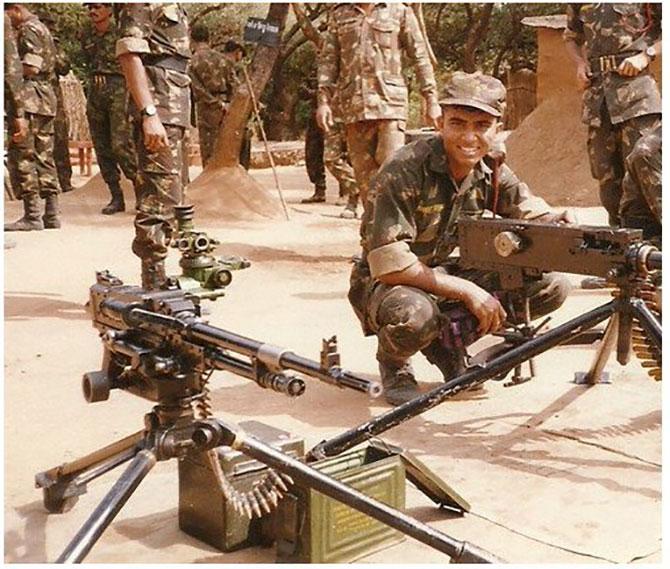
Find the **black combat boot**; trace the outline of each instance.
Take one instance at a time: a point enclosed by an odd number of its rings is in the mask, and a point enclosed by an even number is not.
[[[165,269],[165,265],[163,261],[154,262],[154,261],[143,259],[141,265],[141,281],[142,287],[145,291],[156,290],[160,289],[167,279]]]
[[[347,204],[341,213],[339,217],[345,219],[356,219],[358,215],[357,209],[358,201],[358,195],[354,194],[350,194],[348,200]]]
[[[59,204],[58,194],[48,194],[45,200],[45,210],[42,218],[45,229],[57,229],[61,227]]]
[[[6,231],[28,231],[43,230],[44,226],[40,214],[40,197],[35,193],[24,195],[23,199],[24,209],[24,216],[18,220],[12,223],[5,224],[4,229]]]
[[[466,371],[465,358],[465,354],[457,350],[451,350],[443,346],[440,340],[436,339],[427,347],[422,350],[423,354],[429,362],[437,367],[443,375],[443,379],[445,383],[458,376],[462,375]],[[476,384],[469,388],[469,391],[484,391],[484,384]]]
[[[301,203],[307,204],[314,203],[324,203],[326,200],[326,189],[325,185],[315,185],[315,190],[313,195],[307,198],[301,200]]]
[[[378,357],[380,374],[382,382],[384,399],[390,404],[396,406],[407,402],[415,398],[420,395],[418,387],[411,364],[408,360],[400,364],[383,360]]]
[[[123,193],[120,186],[111,186],[110,191],[112,196],[111,200],[101,211],[102,214],[107,215],[112,215],[116,213],[125,211],[125,205]]]

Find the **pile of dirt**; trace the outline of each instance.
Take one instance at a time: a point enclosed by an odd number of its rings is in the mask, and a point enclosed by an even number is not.
[[[546,199],[553,206],[599,206],[598,184],[591,176],[586,146],[587,128],[581,122],[581,96],[577,93],[573,94],[561,93],[542,102],[507,139],[507,161],[520,178],[528,184],[534,193]]]
[[[284,219],[283,209],[271,185],[266,188],[240,166],[231,168],[223,168],[198,174],[199,168],[191,173],[192,183],[187,187],[186,202],[196,205],[199,220],[209,219],[230,221],[235,220],[251,221],[265,219]],[[110,198],[110,193],[99,172],[71,194],[64,194],[62,201],[63,212],[69,217],[81,217],[90,218],[97,215]],[[126,211],[132,211],[135,204],[133,187],[129,181],[122,179],[121,183],[126,202]]]

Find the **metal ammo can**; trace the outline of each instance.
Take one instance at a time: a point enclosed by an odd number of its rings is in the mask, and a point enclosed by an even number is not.
[[[179,475],[179,526],[182,531],[222,551],[226,552],[254,545],[267,544],[272,538],[266,536],[267,515],[260,519],[249,520],[246,516],[238,514],[230,503],[223,496],[206,455],[203,453],[190,455],[179,461],[178,471]],[[236,491],[243,492],[251,490],[255,483],[263,479],[268,470],[266,465],[235,450],[227,449],[220,451],[220,463],[223,471]],[[294,458],[301,458],[304,454],[304,441],[286,432],[255,421],[246,421],[239,424],[244,431]]]
[[[403,535],[382,523],[314,490],[296,485],[280,502],[277,510],[274,514],[274,529],[278,562],[307,563],[330,563],[351,561],[403,540]],[[403,510],[405,506],[405,470],[400,457],[396,455],[381,458],[368,447],[310,463],[312,467],[396,509]]]

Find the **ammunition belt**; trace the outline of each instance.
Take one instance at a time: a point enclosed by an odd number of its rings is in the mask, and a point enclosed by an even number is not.
[[[589,59],[589,65],[590,69],[593,74],[604,74],[616,71],[621,63],[627,58],[636,55],[641,52],[635,51],[628,51],[615,54],[604,55],[592,58]]]
[[[186,73],[187,71],[188,59],[179,57],[159,55],[149,55],[142,58],[144,64],[148,66],[153,66],[175,71],[182,73]]]

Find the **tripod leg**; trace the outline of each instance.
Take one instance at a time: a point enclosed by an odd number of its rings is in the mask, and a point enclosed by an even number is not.
[[[294,480],[373,518],[419,541],[448,555],[456,563],[500,563],[500,559],[470,543],[458,540],[419,521],[357,490],[250,436],[215,419],[202,421],[193,435],[193,439],[197,446],[207,448],[220,445],[227,445],[272,467],[289,476]]]
[[[58,563],[77,563],[82,561],[90,551],[105,530],[113,520],[138,486],[156,463],[157,459],[153,451],[147,449],[139,451],[128,467],[94,511],[57,560]]]
[[[600,383],[609,383],[608,377],[602,375],[604,369],[617,341],[619,322],[619,313],[614,313],[610,319],[605,331],[601,345],[598,350],[591,366],[588,372],[579,372],[575,374],[575,383],[593,385]]]
[[[70,510],[80,496],[86,492],[86,484],[90,481],[132,458],[137,452],[137,446],[144,436],[144,432],[140,431],[125,438],[115,442],[84,457],[37,474],[35,478],[36,487],[43,489],[45,508],[52,513],[62,513]]]

